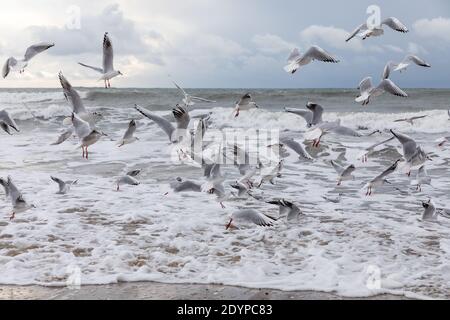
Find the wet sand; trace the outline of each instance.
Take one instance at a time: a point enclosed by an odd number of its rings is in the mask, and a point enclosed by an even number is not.
[[[18,286],[0,285],[0,300],[11,299],[30,300],[109,300],[126,300],[130,299],[147,300],[157,299],[164,300],[268,300],[340,300],[351,299],[328,293],[313,291],[283,291],[268,289],[253,289],[238,287],[218,285],[178,284],[167,284],[151,282],[137,282],[135,283],[123,283],[107,285],[89,285],[78,288],[58,287],[28,286]],[[350,298],[354,300],[405,300],[409,298],[402,296],[388,295],[384,294],[367,298]]]

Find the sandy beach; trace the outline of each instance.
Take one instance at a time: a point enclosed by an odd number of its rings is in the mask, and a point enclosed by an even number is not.
[[[364,298],[348,298],[328,293],[313,291],[285,291],[266,289],[252,289],[240,287],[217,285],[179,284],[167,284],[151,282],[138,282],[134,283],[123,283],[107,285],[91,285],[83,286],[78,289],[63,287],[21,286],[0,286],[0,300],[10,299],[21,300],[65,300],[69,299],[82,300],[126,300],[130,299],[157,300],[235,300],[349,300],[408,300],[405,296],[385,295],[387,294]]]

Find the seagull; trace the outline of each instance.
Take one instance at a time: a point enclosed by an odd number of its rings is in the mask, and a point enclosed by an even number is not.
[[[330,202],[335,203],[340,203],[342,199],[342,195],[340,192],[337,197],[333,198],[328,197],[326,196],[322,196],[323,199]]]
[[[284,108],[285,112],[287,112],[295,114],[300,116],[304,118],[307,123],[307,127],[311,127],[318,124],[323,123],[322,116],[324,110],[322,106],[318,104],[311,102],[307,102],[306,106],[309,110],[298,109],[292,108]]]
[[[6,184],[5,191],[7,188],[7,193],[8,193],[12,203],[13,211],[10,217],[10,220],[13,220],[15,218],[15,214],[24,212],[30,209],[36,207],[32,204],[28,204],[24,199],[22,195],[13,182],[10,176],[9,175]]]
[[[435,140],[435,144],[436,143],[438,147],[443,147],[446,143],[450,142],[450,136],[446,137],[442,137]]]
[[[368,157],[376,151],[377,147],[378,147],[387,143],[395,139],[395,137],[390,137],[390,138],[374,144],[364,149],[364,150],[357,159],[362,161],[363,163],[368,162]]]
[[[101,68],[95,67],[79,62],[80,65],[94,70],[102,74],[101,78],[99,79],[104,81],[105,88],[109,88],[111,87],[110,83],[110,79],[123,74],[119,71],[114,69],[113,62],[113,50],[112,43],[108,35],[108,32],[105,32],[103,40],[103,67]]]
[[[372,84],[372,77],[365,77],[361,82],[359,86],[360,95],[354,100],[359,103],[362,102],[362,105],[366,105],[370,103],[370,98],[379,96],[386,92],[396,96],[405,97],[409,96],[403,91],[393,82],[389,79],[383,79],[376,88]]]
[[[274,200],[267,202],[267,203],[279,206],[279,211],[280,217],[287,215],[286,216],[287,222],[296,219],[301,215],[303,214],[303,213],[300,208],[291,202],[284,199],[280,199],[278,200]]]
[[[413,139],[408,136],[401,133],[395,131],[391,129],[390,131],[394,136],[402,144],[403,152],[403,157],[406,161],[406,165],[405,167],[407,171],[408,176],[409,176],[413,167],[419,166],[423,164],[427,160],[432,160],[419,145],[418,147],[417,143]]]
[[[20,131],[15,121],[11,117],[9,113],[5,110],[1,110],[0,113],[0,126],[4,131],[10,135],[12,135],[9,129],[9,128],[13,128],[16,132],[19,132]]]
[[[306,65],[316,60],[324,62],[336,63],[340,62],[330,54],[323,49],[318,46],[312,45],[302,56],[297,48],[293,49],[293,50],[287,60],[288,64],[283,68],[287,72],[293,74],[302,66]]]
[[[410,54],[405,57],[402,62],[398,63],[391,61],[386,64],[383,73],[382,79],[386,79],[389,78],[391,71],[399,71],[400,73],[407,70],[408,67],[413,63],[419,66],[424,67],[430,68],[432,66],[426,62],[422,59],[415,55]]]
[[[387,179],[386,178],[389,174],[393,173],[397,168],[400,160],[396,160],[394,164],[393,164],[385,170],[380,174],[374,178],[368,183],[367,183],[365,187],[367,188],[366,196],[368,196],[372,195],[372,189],[375,187],[381,186],[385,183],[389,183]]]
[[[116,180],[117,187],[116,190],[119,191],[120,189],[120,185],[126,185],[124,184],[138,186],[140,183],[135,177],[140,174],[141,170],[137,169],[139,170],[134,170],[130,171],[124,175],[120,177]]]
[[[187,128],[190,121],[190,117],[188,111],[183,107],[177,104],[175,108],[171,111],[174,117],[177,124],[177,129],[167,120],[137,105],[135,105],[135,109],[139,112],[144,116],[152,120],[168,135],[169,139],[172,143],[177,143],[181,141],[183,137],[187,132]]]
[[[51,176],[51,179],[58,184],[59,188],[59,192],[58,190],[57,194],[64,194],[68,193],[72,185],[77,184],[78,180],[70,181],[64,181],[56,177]]]
[[[233,184],[229,185],[234,189],[238,190],[238,196],[241,197],[245,195],[245,194],[249,194],[249,192],[253,187],[253,182],[251,179],[256,173],[256,169],[251,169],[253,170],[248,170],[244,176]]]
[[[299,155],[299,158],[309,160],[314,160],[314,159],[307,151],[303,145],[297,142],[291,138],[287,139],[288,138],[282,138],[280,141],[282,144],[288,147],[294,151]]]
[[[130,144],[140,139],[136,137],[134,137],[134,134],[136,130],[137,125],[135,120],[131,120],[128,125],[128,127],[122,139],[119,141],[118,146],[119,147],[121,147],[127,144]]]
[[[58,140],[53,143],[50,144],[52,145],[58,145],[64,142],[71,137],[74,131],[74,128],[69,128],[65,130],[59,135]]]
[[[92,129],[88,122],[85,121],[80,118],[74,113],[72,113],[72,122],[74,130],[80,141],[78,148],[82,148],[83,152],[83,158],[88,159],[88,147],[96,143],[102,136],[106,136],[106,134],[95,129]]]
[[[251,95],[248,92],[241,97],[239,101],[236,102],[234,111],[232,112],[235,113],[235,117],[238,117],[239,115],[240,110],[248,110],[254,108],[259,108],[259,107],[252,99]]]
[[[352,164],[348,165],[349,166],[344,167],[340,165],[336,162],[332,160],[331,159],[331,163],[333,167],[338,174],[338,178],[337,183],[338,186],[341,185],[342,181],[353,180],[354,178],[355,177],[351,174],[355,171],[356,167]]]
[[[422,191],[422,185],[430,185],[431,187],[431,177],[428,176],[427,171],[425,165],[423,165],[419,168],[416,179],[411,182],[411,185],[415,185],[417,186],[416,190],[421,191]]]
[[[180,87],[176,82],[172,81],[175,86],[183,93],[184,97],[182,101],[187,106],[192,106],[196,103],[193,101],[197,101],[211,103],[215,103],[216,101],[211,100],[195,96],[193,96],[187,93],[186,92],[183,88]]]
[[[261,169],[260,176],[258,177],[258,181],[256,184],[259,189],[265,181],[267,181],[274,185],[274,179],[277,177],[281,177],[281,172],[283,168],[284,160],[280,160],[276,165],[272,167],[270,166],[263,166]]]
[[[216,163],[206,167],[205,175],[208,181],[201,186],[201,191],[206,193],[213,194],[217,196],[217,200],[220,204],[222,208],[226,207],[222,204],[228,197],[225,191],[223,184],[224,178],[221,173],[221,165],[218,163]]]
[[[414,125],[414,121],[420,119],[422,119],[428,116],[426,115],[423,115],[419,116],[412,116],[414,117],[399,119],[393,121],[396,122],[406,122],[412,124],[410,125]]]
[[[19,73],[23,73],[29,62],[33,57],[42,52],[54,46],[54,43],[49,43],[43,42],[41,43],[35,44],[27,48],[24,57],[21,59],[17,59],[13,57],[9,57],[5,63],[3,67],[2,74],[3,78],[7,77],[11,70],[18,69]]]
[[[395,17],[390,17],[380,22],[382,23],[378,26],[370,28],[368,27],[367,23],[362,24],[355,29],[349,36],[346,40],[347,43],[349,41],[357,35],[361,37],[364,40],[369,37],[375,37],[380,36],[384,34],[383,25],[385,25],[398,32],[406,33],[409,31],[406,26]]]
[[[364,136],[362,134],[350,128],[341,125],[341,121],[342,120],[338,119],[332,122],[323,122],[311,128],[306,132],[304,136],[305,136],[306,140],[313,140],[313,147],[319,147],[322,137],[327,134],[331,133],[344,136],[360,137]]]
[[[447,112],[448,116],[448,120],[450,120],[450,109],[448,109]]]
[[[87,121],[93,127],[95,124],[102,116],[99,112],[88,112],[84,105],[82,100],[79,94],[73,87],[70,83],[64,76],[61,70],[58,75],[59,80],[63,90],[64,96],[71,106],[73,113],[77,114],[77,116],[83,120]],[[63,123],[70,124],[71,119],[70,117],[65,119]]]
[[[229,222],[226,226],[226,231],[231,227],[233,222],[244,223],[249,223],[259,225],[257,226],[271,227],[276,220],[275,218],[269,216],[259,212],[253,209],[244,209],[233,213],[230,218]]]
[[[431,199],[427,202],[424,202],[423,200],[422,205],[424,209],[425,209],[422,216],[422,220],[425,221],[436,221],[438,217],[438,213],[436,209],[435,203]]]
[[[201,185],[189,180],[184,181],[181,177],[177,177],[174,182],[170,183],[170,186],[176,193],[181,192],[189,191],[196,192],[201,192]]]

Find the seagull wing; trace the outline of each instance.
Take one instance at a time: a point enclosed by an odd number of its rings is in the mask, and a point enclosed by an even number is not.
[[[87,112],[80,97],[78,93],[72,86],[67,79],[63,76],[62,72],[59,72],[58,76],[60,81],[61,86],[62,86],[65,98],[70,102],[72,106],[73,112],[78,114]]]
[[[12,119],[8,112],[4,110],[0,111],[0,122],[2,122],[6,124],[7,126],[12,127],[15,131],[19,132],[20,131],[14,119]]]
[[[393,95],[403,97],[408,97],[407,93],[406,93],[401,89],[392,81],[389,79],[385,79],[383,80],[382,80],[378,87],[378,89],[381,89]]]
[[[330,162],[333,167],[338,174],[340,175],[344,172],[345,168],[333,160],[330,161]]]
[[[3,78],[6,78],[10,72],[12,67],[13,67],[17,64],[17,60],[13,57],[11,57],[7,59],[4,65],[2,70],[2,74]]]
[[[381,25],[386,25],[392,29],[398,31],[398,32],[407,33],[409,30],[407,28],[401,21],[394,17],[389,17],[381,22]]]
[[[365,24],[362,24],[352,31],[352,32],[346,40],[346,42],[350,41],[353,38],[359,33],[362,31],[367,30],[367,24],[363,23]]]
[[[113,71],[114,71],[113,62],[113,48],[111,40],[109,37],[107,31],[104,35],[103,44],[103,72],[106,73]]]
[[[131,120],[129,123],[128,127],[123,137],[123,141],[124,140],[132,138],[136,130],[136,122],[135,120]]]
[[[80,62],[78,64],[84,67],[86,67],[94,70],[98,72],[103,74],[103,72],[104,74],[103,69],[96,67],[91,66]]]
[[[177,124],[177,128],[180,129],[187,129],[188,126],[190,121],[190,117],[188,112],[187,109],[181,106],[177,105],[177,107],[172,110],[172,112],[175,118]]]
[[[64,188],[66,183],[60,179],[56,177],[51,176],[51,179],[58,184],[59,188],[59,191],[62,192]]]
[[[323,49],[318,46],[311,46],[306,52],[302,58],[302,59],[306,58],[310,58],[314,60],[318,60],[324,62],[338,63],[340,61],[336,59],[330,54]]]
[[[63,132],[58,138],[56,142],[55,142],[50,145],[58,145],[62,143],[68,139],[73,133],[74,128],[69,128]]]
[[[282,139],[281,142],[288,147],[294,151],[301,157],[308,160],[312,160],[314,159],[306,150],[303,145],[297,142],[292,139]]]
[[[294,48],[291,52],[288,58],[287,57],[287,62],[290,63],[294,62],[295,61],[299,58],[300,58],[300,53],[298,48]]]
[[[402,145],[403,149],[403,154],[405,158],[405,160],[409,160],[415,153],[417,148],[417,144],[413,139],[406,135],[400,133],[393,130],[390,130],[393,135],[397,138]]]
[[[422,59],[420,58],[416,55],[409,55],[405,58],[412,62],[416,64],[417,65],[424,67],[431,67],[431,65],[426,62]]]
[[[27,49],[24,56],[24,60],[27,61],[28,61],[35,56],[40,53],[54,46],[54,43],[50,43],[42,42],[43,43],[36,44],[29,47]]]
[[[171,123],[165,119],[154,114],[144,109],[137,105],[135,105],[135,109],[139,112],[144,116],[155,122],[169,137],[170,140],[175,129]]]
[[[289,108],[284,108],[285,112],[292,113],[300,116],[304,118],[308,125],[310,125],[312,124],[313,116],[313,112],[312,112],[308,110],[299,109]]]

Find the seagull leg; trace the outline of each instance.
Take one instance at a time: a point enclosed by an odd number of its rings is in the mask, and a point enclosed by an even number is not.
[[[220,201],[221,208],[224,209],[225,209],[225,207],[223,203],[221,202]]]
[[[108,83],[108,88],[110,88],[111,87],[109,78],[107,81]]]
[[[86,145],[86,159],[88,159],[88,148]]]
[[[14,219],[15,217],[15,212],[12,212],[12,213],[10,217],[10,221]]]
[[[82,153],[83,151],[82,157],[85,158],[85,150],[83,145],[82,148]]]
[[[104,81],[105,88],[107,88],[106,78]]]
[[[239,110],[240,112],[239,107],[236,111],[235,117],[238,117],[239,115]]]
[[[120,189],[120,187],[118,183],[117,186],[116,191],[119,191]]]

